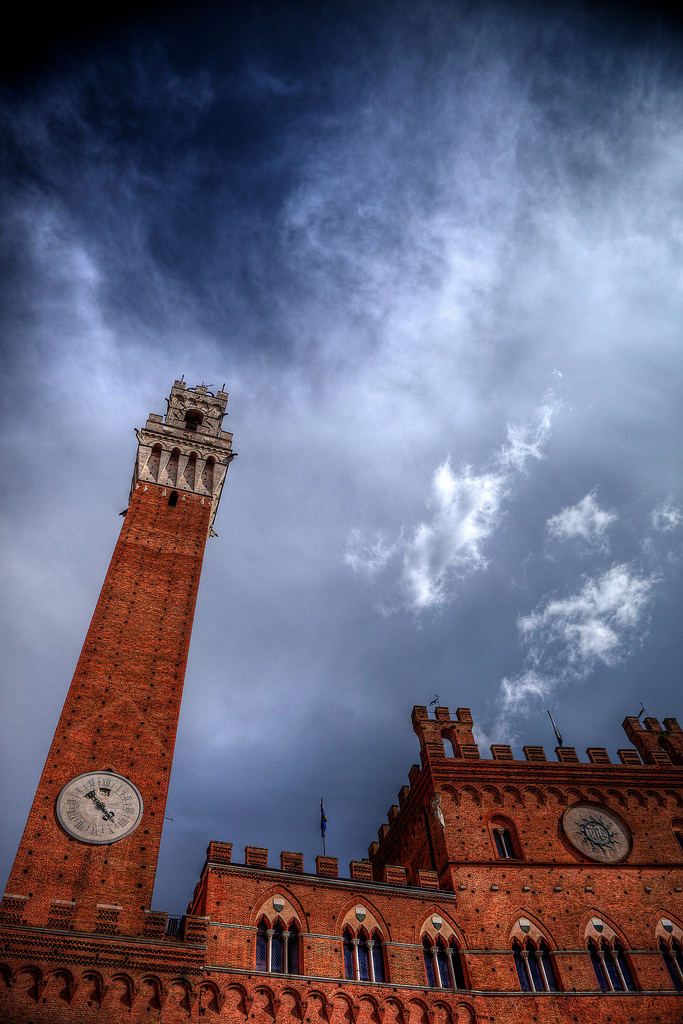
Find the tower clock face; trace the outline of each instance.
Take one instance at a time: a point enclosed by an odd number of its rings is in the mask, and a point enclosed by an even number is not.
[[[56,811],[59,822],[66,832],[82,842],[93,844],[108,844],[122,839],[132,833],[139,823],[143,812],[143,802],[140,792],[130,781],[119,775],[111,772],[91,772],[78,776],[65,785],[57,798]]]

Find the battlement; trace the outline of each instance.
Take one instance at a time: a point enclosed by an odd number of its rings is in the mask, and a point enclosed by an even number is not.
[[[209,503],[211,507],[209,533],[213,524],[228,466],[236,454],[232,450],[232,433],[222,430],[222,423],[226,413],[228,394],[222,390],[214,394],[204,384],[189,389],[183,380],[176,380],[167,401],[166,416],[151,413],[144,428],[136,431],[139,444],[131,491],[137,487],[152,484],[162,487],[165,493],[179,492],[183,501],[187,494],[199,495],[202,504]]]
[[[539,770],[546,772],[545,782],[557,786],[560,802],[567,804],[579,790],[575,787],[588,784],[588,775],[595,782],[595,769],[606,772],[604,780],[618,787],[623,773],[623,783],[633,787],[633,769],[669,768],[673,770],[683,763],[683,731],[675,718],[665,718],[663,728],[656,718],[646,718],[643,724],[635,717],[627,717],[622,725],[634,747],[617,750],[619,762],[613,762],[605,748],[591,747],[586,750],[586,761],[581,760],[575,748],[562,745],[555,747],[555,760],[549,760],[543,747],[538,745],[524,745],[522,759],[516,758],[509,744],[491,744],[491,758],[482,757],[474,739],[472,714],[469,708],[458,708],[453,719],[448,707],[436,707],[433,719],[425,706],[415,706],[412,713],[413,728],[419,739],[421,765],[413,765],[409,773],[410,786],[403,786],[399,793],[398,803],[391,806],[387,814],[387,821],[380,826],[377,839],[368,849],[370,859],[380,872],[385,857],[394,858],[393,838],[405,827],[407,820],[425,814],[439,816],[433,805],[442,786],[481,792],[486,788],[503,805],[502,791],[511,784],[533,787],[539,780]]]

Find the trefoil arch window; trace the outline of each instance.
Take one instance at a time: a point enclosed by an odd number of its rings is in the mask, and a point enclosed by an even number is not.
[[[606,939],[602,939],[599,944],[591,938],[588,943],[588,950],[601,991],[636,991],[637,987],[627,962],[624,951],[620,943],[616,939],[610,944]]]
[[[522,991],[534,991],[538,992],[549,991],[555,992],[559,990],[557,979],[548,946],[542,939],[535,943],[528,939],[521,943],[515,938],[512,945],[513,955],[518,977]]]
[[[432,943],[426,935],[422,943],[426,974],[429,987],[447,989],[465,989],[466,987],[460,952],[453,938],[447,946],[441,939]]]
[[[674,939],[670,939],[668,943],[660,938],[659,947],[672,982],[676,991],[683,992],[683,955],[680,944]]]
[[[363,929],[355,936],[349,927],[343,931],[343,949],[344,975],[347,980],[367,981],[372,984],[385,982],[384,960],[382,948],[382,937],[378,932],[374,932],[369,938]]]
[[[279,920],[270,928],[267,919],[263,918],[259,922],[257,929],[256,948],[256,970],[272,973],[299,974],[299,931],[294,921],[285,929]]]

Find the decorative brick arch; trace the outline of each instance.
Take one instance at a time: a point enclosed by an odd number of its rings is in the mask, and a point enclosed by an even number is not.
[[[440,938],[447,943],[453,938],[461,949],[467,948],[461,931],[451,916],[435,903],[422,913],[419,919],[422,923],[416,928],[416,942],[421,942],[426,934],[432,942]],[[442,928],[438,929],[430,922],[433,915],[441,918],[443,922]]]
[[[600,909],[593,908],[585,914],[581,921],[579,939],[584,946],[590,937],[596,941],[606,938],[610,943],[616,938],[625,949],[631,949],[631,944],[621,927]],[[601,932],[592,924],[594,918],[600,919],[603,927]]]
[[[341,906],[337,921],[337,932],[340,936],[348,926],[354,934],[363,930],[370,936],[375,929],[381,933],[384,941],[390,941],[389,929],[386,922],[376,906],[362,895],[350,898]],[[361,922],[356,918],[355,909],[361,905],[366,911],[366,916]]]
[[[554,937],[543,921],[527,909],[521,908],[512,916],[508,919],[507,930],[507,939],[509,944],[515,939],[521,942],[528,938],[536,944],[543,939],[552,951],[559,949]],[[520,920],[527,920],[530,926],[528,932],[524,931],[520,925]]]
[[[279,919],[285,928],[294,920],[300,931],[305,932],[309,931],[308,918],[299,900],[284,886],[270,888],[252,913],[250,922],[255,927],[264,916],[271,926]],[[273,902],[278,896],[286,903],[280,911],[275,908]]]

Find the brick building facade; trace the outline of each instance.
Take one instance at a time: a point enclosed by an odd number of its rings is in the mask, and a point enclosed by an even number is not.
[[[317,857],[315,874],[304,873],[301,853],[283,852],[276,868],[264,848],[246,847],[243,863],[233,863],[231,843],[213,840],[186,915],[179,922],[150,907],[194,608],[203,555],[232,453],[230,434],[220,429],[228,396],[178,382],[173,386],[166,416],[151,416],[139,439],[130,503],[0,907],[0,1020],[17,1024],[45,1022],[229,1022],[233,1024],[467,1024],[471,1022],[683,1021],[683,732],[674,719],[625,719],[629,745],[613,765],[604,749],[591,748],[584,763],[573,748],[559,746],[551,762],[541,747],[525,747],[521,761],[503,744],[483,758],[474,741],[470,711],[415,707],[412,718],[421,753],[365,860],[351,862],[348,877],[340,877],[336,858]]]

